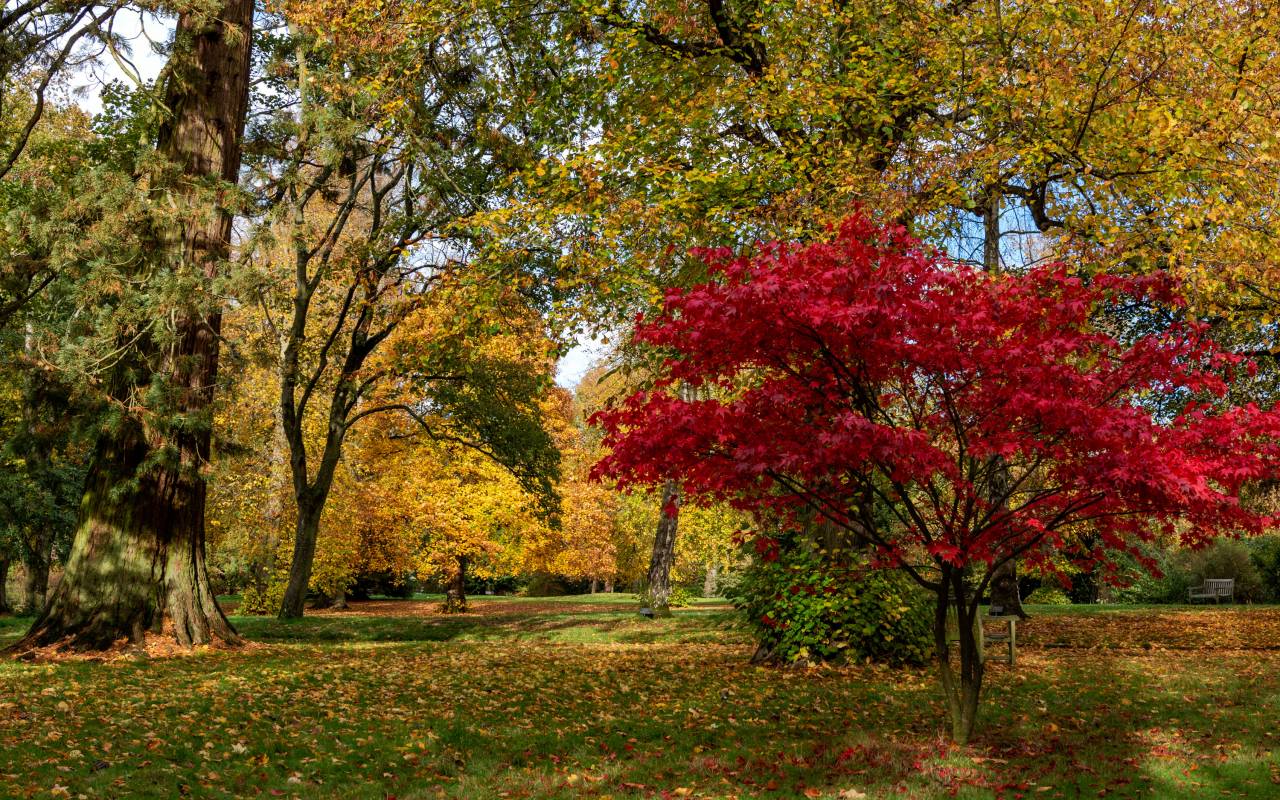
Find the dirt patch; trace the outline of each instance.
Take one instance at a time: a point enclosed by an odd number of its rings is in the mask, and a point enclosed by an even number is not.
[[[1018,626],[1019,647],[1070,648],[1136,650],[1174,649],[1179,650],[1280,650],[1280,608],[1254,609],[1236,608],[1156,611],[1104,612],[1093,614],[1036,615]]]

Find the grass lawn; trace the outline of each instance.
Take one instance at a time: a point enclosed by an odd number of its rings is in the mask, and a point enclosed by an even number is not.
[[[647,621],[616,596],[557,600],[475,598],[472,614],[444,618],[429,600],[372,602],[290,623],[241,616],[232,620],[254,644],[242,650],[146,660],[0,662],[0,796],[11,797],[577,798],[1146,797],[1161,798],[1280,797],[1280,608],[1032,608],[1016,668],[991,664],[979,737],[969,748],[950,748],[941,737],[945,717],[931,672],[863,666],[800,672],[748,666],[751,644],[722,604],[681,610],[670,620]],[[0,644],[15,639],[28,621],[0,617]]]

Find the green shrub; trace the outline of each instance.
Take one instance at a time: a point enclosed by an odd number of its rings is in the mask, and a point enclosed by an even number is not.
[[[739,576],[736,586],[726,594],[741,611],[761,642],[758,657],[777,663],[798,663],[872,660],[896,664],[925,664],[933,651],[931,599],[900,573],[872,571],[860,557],[837,559],[820,556],[801,541],[784,540],[772,561],[757,557]]]
[[[1188,570],[1195,585],[1207,579],[1220,578],[1234,579],[1234,600],[1253,602],[1263,599],[1265,589],[1261,575],[1255,565],[1248,545],[1236,539],[1219,539],[1203,550],[1192,553],[1189,558]],[[1187,601],[1184,593],[1179,602]]]
[[[1028,604],[1051,605],[1068,605],[1072,604],[1071,598],[1062,590],[1056,587],[1042,586],[1029,594],[1023,601]]]
[[[676,608],[688,607],[692,604],[695,594],[690,588],[680,585],[672,586],[669,599],[669,607]]]
[[[668,608],[681,608],[690,606],[695,596],[692,590],[685,586],[676,584],[672,586],[668,600]],[[646,588],[638,594],[638,600],[642,608],[650,608],[654,607]]]
[[[1257,538],[1250,543],[1251,557],[1255,568],[1259,574],[1264,592],[1263,599],[1269,601],[1280,601],[1280,536],[1271,535]]]
[[[239,615],[270,615],[275,614],[279,611],[286,588],[286,579],[270,579],[264,587],[251,584],[244,589],[240,603],[234,612]]]
[[[1160,575],[1154,575],[1139,565],[1132,557],[1125,555],[1116,556],[1118,561],[1131,582],[1115,591],[1113,598],[1116,602],[1151,604],[1187,603],[1187,589],[1195,582],[1187,566],[1187,554],[1174,550],[1168,550],[1152,545],[1147,548],[1147,556],[1155,559]]]
[[[1280,564],[1270,559],[1280,557],[1280,538],[1264,537],[1249,543],[1234,539],[1220,539],[1200,551],[1152,549],[1148,554],[1155,558],[1162,574],[1158,577],[1149,575],[1134,564],[1129,573],[1133,578],[1132,583],[1116,592],[1115,599],[1120,602],[1165,604],[1188,603],[1188,589],[1210,578],[1229,578],[1235,580],[1234,599],[1238,601],[1257,602],[1276,597],[1275,591],[1280,588]]]

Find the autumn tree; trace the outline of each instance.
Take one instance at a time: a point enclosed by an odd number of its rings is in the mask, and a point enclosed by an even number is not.
[[[380,355],[421,309],[439,309],[464,292],[469,305],[456,307],[459,326],[503,327],[486,313],[500,315],[513,287],[525,303],[539,304],[551,271],[531,255],[493,264],[483,257],[484,242],[466,220],[498,197],[513,160],[524,158],[520,142],[511,137],[484,65],[489,46],[481,20],[441,3],[402,8],[389,18],[357,5],[336,17],[327,6],[298,3],[287,9],[291,30],[272,45],[274,83],[284,103],[273,97],[255,136],[261,154],[253,165],[259,181],[276,188],[258,238],[288,242],[287,282],[263,281],[259,297],[278,346],[279,407],[297,513],[290,576],[280,613],[284,618],[302,615],[324,508],[348,433],[359,420],[389,412],[430,432],[429,417],[446,414],[451,432],[494,456],[529,485],[550,486],[548,444],[520,420],[532,419],[520,409],[523,380],[500,387],[498,374],[481,374],[463,338],[445,336],[439,344],[424,341],[411,362],[394,363]],[[323,440],[310,443],[305,432],[310,414],[323,416]]]
[[[668,354],[666,387],[678,382],[726,391],[721,399],[686,400],[659,386],[596,416],[612,449],[597,471],[627,486],[651,486],[678,477],[691,494],[791,520],[814,511],[874,549],[879,566],[901,570],[935,596],[934,642],[955,741],[966,742],[974,731],[984,662],[975,635],[979,604],[995,570],[1014,557],[1051,569],[1054,554],[1106,562],[1109,553],[1132,553],[1160,531],[1200,545],[1218,536],[1261,531],[1270,519],[1243,506],[1238,495],[1247,481],[1275,478],[1280,414],[1221,404],[1229,377],[1250,365],[1211,344],[1204,325],[1175,319],[1155,331],[1126,331],[1124,308],[1180,305],[1167,279],[1075,278],[1059,265],[998,277],[940,258],[893,228],[856,216],[845,222],[832,242],[804,246],[770,245],[751,258],[718,251],[705,254],[715,279],[690,290],[669,292],[661,312],[637,326],[637,339]],[[958,616],[959,664],[947,641],[948,612]],[[1074,533],[1084,527],[1100,533],[1103,546],[1086,550]]]
[[[682,256],[688,245],[743,246],[770,238],[805,240],[846,214],[852,203],[894,215],[916,235],[991,270],[1065,257],[1096,270],[1136,273],[1165,268],[1190,277],[1192,300],[1223,321],[1245,318],[1229,335],[1262,355],[1273,344],[1249,326],[1274,314],[1264,274],[1276,245],[1274,227],[1265,220],[1275,159],[1274,65],[1259,56],[1277,46],[1280,18],[1268,4],[1115,3],[1098,0],[1045,4],[1007,0],[935,4],[848,2],[774,3],[755,0],[648,0],[635,3],[546,4],[546,16],[565,15],[553,50],[572,90],[582,93],[579,128],[592,131],[521,175],[527,189],[517,202],[492,214],[503,223],[542,226],[570,260],[608,264],[622,321],[651,302],[654,289],[698,280],[698,261]],[[676,484],[668,484],[650,562],[652,577],[661,590],[680,511]],[[559,95],[544,104],[543,115],[557,116]]]

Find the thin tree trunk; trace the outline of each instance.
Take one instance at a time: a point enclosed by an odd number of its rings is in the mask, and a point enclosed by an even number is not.
[[[450,576],[446,591],[445,601],[442,611],[446,613],[467,613],[467,600],[465,594],[465,585],[466,575],[469,559],[465,556],[458,556],[456,568]]]
[[[590,594],[594,595],[594,594],[598,593],[599,586],[599,582],[598,578],[592,577],[590,585]]]
[[[710,564],[707,568],[704,580],[703,593],[703,597],[711,597],[715,596],[718,582],[718,565],[714,564]]]
[[[22,609],[25,614],[39,615],[43,611],[48,593],[48,579],[52,557],[52,533],[43,530],[32,534],[27,543],[27,551],[24,558],[25,576]]]
[[[284,496],[290,484],[288,468],[288,444],[285,436],[281,409],[277,402],[273,415],[272,441],[269,459],[269,481],[268,492],[262,514],[266,529],[263,539],[253,553],[250,572],[252,583],[260,596],[264,594],[276,570],[281,530],[284,513]]]
[[[986,207],[983,212],[984,234],[984,252],[983,263],[985,271],[994,275],[1001,271],[1000,254],[1002,196],[999,190],[993,187],[988,192]],[[1001,613],[1026,618],[1019,595],[1015,561],[1010,560],[1003,563],[992,576],[990,594],[991,605],[1001,607]],[[1009,483],[1008,468],[1003,458],[995,456],[991,464],[991,478],[988,495],[991,501],[1003,505],[1007,499],[1005,495]]]
[[[614,591],[614,578],[607,578],[604,582],[604,593],[608,594],[612,594]]]
[[[984,664],[976,633],[977,601],[966,597],[962,571],[945,566],[935,606],[934,634],[937,665],[948,708],[952,738],[957,744],[964,745],[970,742],[975,726],[984,672]],[[951,644],[948,640],[948,611],[955,610],[957,625],[958,672],[953,664]]]
[[[996,275],[1000,270],[1000,251],[1001,223],[1000,218],[1002,202],[1002,197],[1000,191],[994,187],[987,192],[986,207],[981,211],[984,227],[984,241],[983,264],[985,271]]]
[[[648,596],[654,616],[670,616],[671,581],[670,576],[675,557],[675,549],[681,499],[679,486],[675,481],[669,480],[664,484],[662,502],[648,574]]]
[[[138,377],[122,367],[115,378],[114,395],[124,403],[147,382],[146,376],[159,374],[172,402],[163,412],[183,421],[168,432],[146,430],[136,418],[128,418],[100,436],[91,464],[72,549],[62,580],[26,637],[14,649],[56,644],[74,649],[104,649],[122,640],[140,642],[148,630],[160,630],[166,613],[171,619],[173,636],[182,645],[210,643],[234,644],[240,641],[213,597],[204,554],[206,486],[203,471],[209,460],[211,436],[210,415],[216,377],[221,319],[217,309],[201,308],[199,298],[176,322],[175,345],[162,353],[151,342],[136,347]],[[163,243],[161,256],[208,286],[221,271],[230,247],[231,211],[213,205],[208,189],[209,179],[237,183],[247,108],[253,0],[228,0],[210,14],[185,13],[179,16],[175,47],[168,63],[165,108],[172,114],[158,132],[157,151],[181,171],[175,182],[162,172],[156,179],[157,199],[179,208],[182,230]],[[177,456],[159,465],[152,464],[159,448],[172,448]]]
[[[7,584],[11,561],[8,557],[0,558],[0,613],[9,613],[13,610],[8,601]]]
[[[29,372],[24,382],[22,407],[23,427],[27,443],[22,454],[29,474],[49,489],[54,490],[50,459],[53,442],[41,433],[41,411],[48,407],[47,396],[47,381],[35,370]],[[48,593],[48,577],[51,564],[54,532],[48,525],[27,529],[24,535],[24,557],[25,577],[22,609],[26,614],[37,615],[43,611]],[[24,355],[33,362],[37,358],[33,325],[28,322],[24,339]]]

